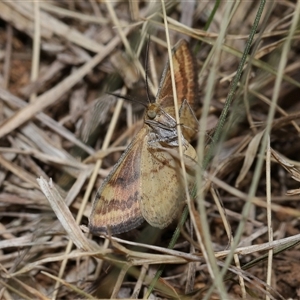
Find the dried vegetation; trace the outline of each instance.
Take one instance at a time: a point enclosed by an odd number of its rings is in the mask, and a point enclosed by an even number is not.
[[[230,112],[230,118],[218,150],[205,175],[205,202],[204,217],[198,214],[199,198],[195,203],[194,215],[198,225],[191,234],[189,225],[184,226],[182,233],[173,250],[167,249],[175,225],[161,232],[144,225],[128,233],[112,239],[93,237],[85,232],[91,205],[97,189],[141,125],[143,106],[107,95],[107,91],[129,95],[136,99],[146,99],[144,69],[147,35],[151,36],[148,70],[150,81],[154,83],[149,89],[155,93],[168,54],[160,1],[97,2],[98,1],[0,1],[0,8],[0,230],[0,299],[33,299],[144,298],[151,280],[160,263],[165,263],[166,267],[151,296],[164,299],[204,299],[205,295],[210,299],[264,299],[298,299],[300,292],[299,210],[300,152],[299,127],[300,106],[299,97],[300,78],[299,49],[299,4],[291,1],[267,2],[251,52],[251,61],[247,64]],[[172,46],[181,38],[189,39],[197,60],[199,75],[199,109],[196,113],[199,118],[205,101],[210,101],[207,128],[215,126],[227,97],[229,85],[236,71],[259,5],[259,1],[243,1],[227,15],[228,1],[221,3],[207,32],[203,29],[213,8],[214,1],[168,1],[167,11]],[[233,242],[231,234],[239,239],[229,270],[223,277],[216,278],[220,273],[215,266],[222,268]],[[214,50],[220,31],[225,29],[228,24],[220,54]],[[207,294],[213,282],[218,284],[212,295]],[[271,125],[269,140],[263,138]],[[271,146],[261,150],[264,140]],[[199,240],[200,227],[204,238]],[[276,113],[268,117],[273,107]],[[209,91],[213,91],[207,100]]]

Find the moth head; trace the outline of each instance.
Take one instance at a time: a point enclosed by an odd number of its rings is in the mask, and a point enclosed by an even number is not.
[[[148,105],[147,112],[147,117],[152,120],[156,118],[157,115],[159,110],[160,110],[159,106],[155,103],[151,103]]]

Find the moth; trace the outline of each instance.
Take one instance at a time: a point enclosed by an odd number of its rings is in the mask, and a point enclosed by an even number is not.
[[[185,199],[185,192],[180,164],[178,147],[180,138],[183,146],[184,162],[195,162],[197,156],[195,150],[189,143],[193,135],[197,132],[198,124],[192,110],[195,103],[197,84],[197,77],[194,67],[193,58],[186,41],[182,40],[172,49],[172,60],[174,71],[179,111],[182,136],[178,137],[172,88],[170,68],[168,62],[164,70],[157,95],[155,100],[147,106],[144,117],[144,125],[129,145],[99,189],[95,198],[89,220],[89,228],[92,233],[97,234],[103,233],[116,234],[132,230],[138,226],[145,220],[154,227],[165,228],[178,216]],[[188,184],[191,185],[193,178],[192,172],[187,172]]]

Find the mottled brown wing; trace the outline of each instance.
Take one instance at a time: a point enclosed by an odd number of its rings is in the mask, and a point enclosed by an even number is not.
[[[146,146],[144,139],[147,133],[146,127],[144,126],[133,140],[112,170],[99,189],[93,204],[92,212],[89,221],[89,228],[91,232],[95,234],[104,233],[118,234],[124,232],[132,230],[144,221],[140,208],[141,186],[141,167],[140,163],[143,150]]]
[[[176,86],[178,105],[180,107],[185,99],[191,108],[195,108],[195,103],[197,95],[197,88],[198,84],[197,77],[197,73],[195,69],[195,65],[192,54],[189,48],[188,44],[185,40],[181,40],[176,44],[172,50],[172,61],[174,69],[175,82]],[[159,89],[155,100],[165,112],[175,118],[175,112],[172,88],[171,74],[170,70],[169,61],[164,70]],[[181,122],[183,125],[192,129],[192,135],[190,130],[186,133],[183,126],[183,134],[187,141],[190,141],[198,128],[198,123],[188,110],[185,110],[181,116]]]
[[[193,109],[196,100],[197,86],[197,75],[193,58],[192,54],[189,48],[188,44],[185,40],[181,40],[172,48],[172,61],[174,69],[176,87],[178,103],[179,108],[185,99]],[[169,62],[167,62],[166,66],[163,73],[158,92],[156,98],[156,102],[160,104],[163,109],[173,117],[175,117],[171,77]]]
[[[163,149],[160,143],[156,142],[157,143],[151,143],[151,147],[145,148],[144,147],[141,162],[141,186],[142,194],[140,206],[143,216],[150,225],[160,228],[164,228],[170,224],[177,216],[183,206],[186,196],[182,178],[182,174],[179,161],[167,151]],[[186,147],[184,152],[185,158],[195,162],[196,157],[196,153],[194,149],[190,144],[186,142]],[[193,181],[193,175],[187,177],[190,185]],[[178,147],[171,147],[174,149],[178,151]]]

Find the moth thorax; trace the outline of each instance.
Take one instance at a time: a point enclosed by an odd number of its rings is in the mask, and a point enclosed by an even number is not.
[[[154,119],[157,115],[159,108],[157,104],[153,103],[149,104],[147,111],[147,115],[150,119]]]

